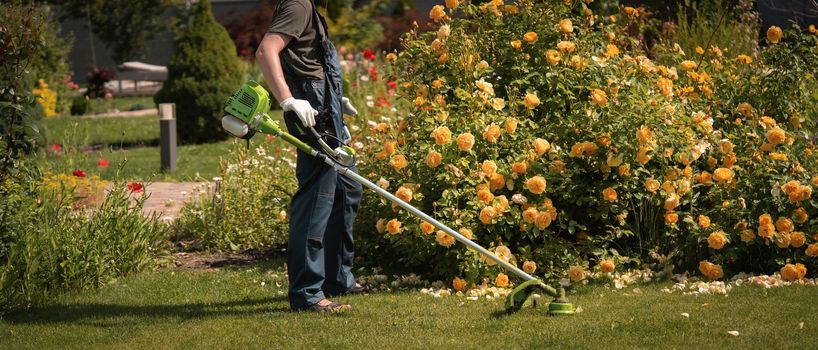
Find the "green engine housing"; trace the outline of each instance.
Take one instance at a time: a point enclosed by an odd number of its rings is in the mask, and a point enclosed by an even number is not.
[[[270,110],[270,95],[262,86],[253,80],[250,80],[245,83],[229,98],[225,104],[224,112],[229,115],[239,119],[249,127],[248,135],[239,137],[249,138],[257,132],[276,135],[280,133],[280,128],[270,117],[268,113]]]

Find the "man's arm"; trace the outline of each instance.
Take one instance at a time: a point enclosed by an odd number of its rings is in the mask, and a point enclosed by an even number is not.
[[[311,127],[315,125],[315,118],[319,112],[312,108],[309,102],[305,100],[294,99],[285,79],[280,61],[279,54],[287,45],[291,39],[289,36],[272,33],[267,33],[262,40],[256,52],[256,59],[267,83],[270,89],[284,111],[291,111],[295,113],[301,121],[304,126]]]
[[[274,33],[267,33],[263,38],[256,52],[256,60],[270,89],[278,102],[293,96],[284,78],[283,72],[279,56],[279,54],[287,45],[290,42],[291,38],[287,36]]]

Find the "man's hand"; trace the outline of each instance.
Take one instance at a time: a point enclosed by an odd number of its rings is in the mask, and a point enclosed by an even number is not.
[[[285,111],[294,111],[305,127],[313,127],[315,124],[315,117],[318,116],[319,112],[311,107],[310,103],[305,100],[296,99],[292,97],[290,97],[280,102],[281,108]]]
[[[353,116],[358,114],[358,112],[356,108],[352,105],[348,97],[343,97],[342,100],[342,112],[345,114]]]

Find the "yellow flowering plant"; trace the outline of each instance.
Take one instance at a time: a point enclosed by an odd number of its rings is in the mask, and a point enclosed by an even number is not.
[[[797,219],[796,232],[818,232],[818,204],[811,192],[818,182],[812,134],[818,109],[815,94],[818,37],[793,30],[783,32],[777,44],[754,53],[726,53],[714,47],[702,50],[701,60],[662,44],[653,49],[662,55],[652,60],[626,26],[649,15],[620,13],[625,22],[597,16],[581,1],[519,1],[475,3],[460,1],[455,8],[442,6],[434,11],[431,31],[411,30],[403,39],[404,50],[384,69],[399,77],[395,105],[402,107],[379,130],[368,126],[356,139],[374,155],[391,143],[396,147],[389,157],[372,157],[364,151],[359,168],[363,174],[382,175],[394,191],[407,184],[412,184],[412,204],[457,230],[468,229],[478,243],[487,247],[507,246],[520,263],[531,262],[541,278],[564,278],[572,265],[590,268],[616,255],[630,256],[617,261],[638,261],[652,250],[676,257],[675,266],[696,271],[700,261],[707,261],[707,278],[721,278],[725,272],[752,271],[770,273],[789,262],[802,262],[815,271],[816,261],[806,252],[815,239],[808,233],[798,247],[779,248],[775,225],[759,227],[760,214]],[[475,282],[496,277],[500,267],[483,263],[478,254],[442,235],[429,234],[422,221],[379,198],[363,203],[357,229],[364,244],[410,268]],[[375,224],[395,219],[403,225],[397,234],[374,230]]]

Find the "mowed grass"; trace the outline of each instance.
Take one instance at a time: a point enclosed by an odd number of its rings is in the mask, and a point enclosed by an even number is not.
[[[544,308],[528,309],[512,315],[503,315],[501,300],[468,301],[457,297],[433,298],[414,291],[343,297],[338,299],[353,305],[353,311],[338,315],[289,312],[286,291],[287,280],[282,260],[225,269],[216,272],[172,270],[144,273],[114,282],[96,291],[79,292],[61,297],[51,305],[0,318],[0,348],[19,349],[64,348],[140,348],[379,349],[493,349],[537,349],[546,348],[593,349],[688,348],[705,349],[744,348],[811,348],[818,325],[818,306],[815,287],[791,287],[772,289],[744,286],[733,289],[729,296],[687,296],[660,292],[668,283],[646,285],[616,291],[600,286],[583,287],[569,297],[583,311],[571,317],[546,317]],[[739,336],[728,335],[728,331],[739,331]]]
[[[41,126],[49,150],[52,144],[59,144],[63,150],[58,156],[50,152],[38,156],[39,163],[52,172],[58,173],[63,172],[70,173],[76,169],[84,170],[88,175],[98,175],[105,180],[150,181],[190,181],[209,180],[219,174],[219,159],[229,157],[231,150],[241,147],[247,147],[245,141],[232,138],[220,142],[204,144],[177,145],[176,172],[162,172],[161,167],[161,151],[159,147],[159,116],[141,116],[139,117],[97,117],[83,118],[63,117],[44,120]],[[266,141],[263,134],[252,139],[250,147]],[[105,159],[110,163],[106,169],[97,166],[98,159]]]

